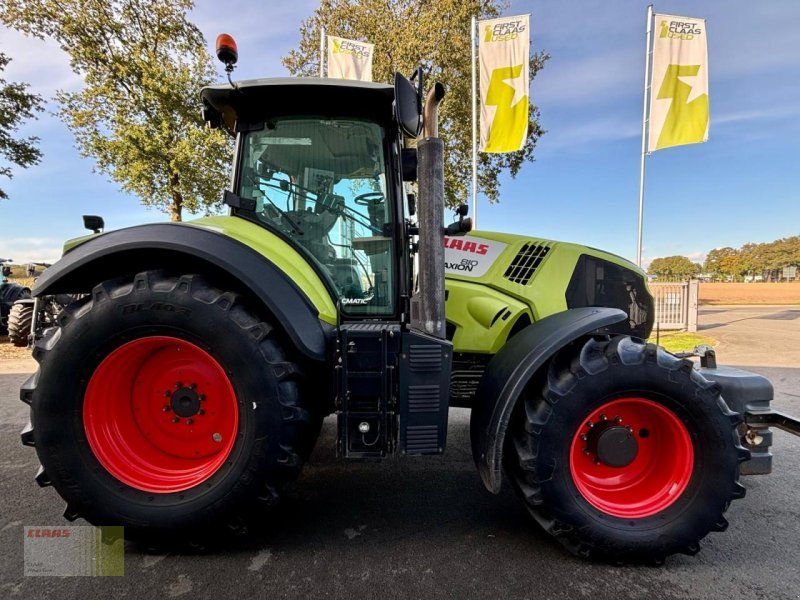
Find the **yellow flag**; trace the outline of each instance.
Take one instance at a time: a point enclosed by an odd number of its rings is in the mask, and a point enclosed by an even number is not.
[[[648,152],[670,147],[707,141],[709,117],[707,41],[705,19],[656,14],[654,26],[653,59],[650,100]]]
[[[327,76],[330,78],[347,79],[365,81],[372,81],[372,68],[374,45],[329,35],[327,39],[328,53],[328,71]]]
[[[530,42],[529,15],[522,15],[478,22],[480,77],[480,150],[487,153],[503,153],[521,150],[526,142],[529,114],[529,46]]]

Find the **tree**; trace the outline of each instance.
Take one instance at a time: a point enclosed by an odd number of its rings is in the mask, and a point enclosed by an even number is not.
[[[78,92],[58,91],[59,115],[74,133],[80,154],[94,158],[98,169],[120,184],[125,191],[138,195],[144,204],[154,206],[168,213],[175,222],[181,220],[183,209],[207,211],[218,204],[229,162],[230,142],[220,131],[206,129],[200,115],[199,89],[217,77],[202,34],[185,16],[193,5],[192,0],[6,0],[0,8],[0,19],[7,25],[34,37],[52,37],[69,56],[72,69],[84,78],[85,86]]]
[[[429,82],[438,81],[444,84],[447,94],[441,107],[439,131],[445,145],[445,178],[446,200],[452,206],[462,203],[468,196],[468,184],[471,179],[471,76],[470,17],[490,18],[499,16],[504,4],[497,0],[429,0],[424,2],[408,0],[322,0],[314,14],[302,23],[300,45],[282,60],[292,75],[317,76],[319,68],[319,30],[323,26],[328,34],[375,43],[373,74],[374,81],[390,83],[396,70],[409,75],[420,64],[424,67]],[[478,154],[478,181],[482,191],[493,203],[499,200],[499,174],[506,169],[514,177],[525,162],[533,161],[535,145],[544,131],[540,126],[538,108],[531,103],[529,107],[529,123],[528,136],[524,150],[506,154]],[[529,63],[530,80],[534,78],[549,57],[545,52],[533,54]]]
[[[43,110],[41,96],[27,92],[28,85],[24,83],[8,82],[0,76],[0,154],[6,161],[23,168],[37,164],[41,158],[41,151],[37,148],[38,138],[34,136],[18,139],[13,135],[25,120],[35,118],[35,113]],[[5,54],[0,52],[0,74],[12,60]],[[11,179],[13,175],[11,166],[0,166],[0,175]],[[6,199],[9,195],[0,188],[0,199]]]
[[[669,256],[671,257],[658,258],[654,259],[650,264],[648,271],[661,279],[675,281],[682,281],[697,275],[701,270],[700,265],[683,256]]]
[[[737,250],[731,247],[714,248],[708,252],[704,265],[704,269],[707,273],[712,275],[715,279],[724,278],[727,276],[733,277],[734,273],[727,268],[723,268],[723,264],[727,266],[731,263],[731,258],[735,258],[738,254]]]

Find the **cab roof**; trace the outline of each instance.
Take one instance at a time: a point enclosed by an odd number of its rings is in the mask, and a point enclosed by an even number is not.
[[[309,115],[324,117],[361,117],[383,122],[392,121],[393,111],[394,87],[386,84],[327,78],[297,77],[283,77],[247,80],[236,82],[236,90],[228,84],[210,86],[202,89],[201,98],[207,110],[211,109],[221,116],[225,128],[234,133],[238,121],[242,130],[242,123],[259,123],[271,117]]]

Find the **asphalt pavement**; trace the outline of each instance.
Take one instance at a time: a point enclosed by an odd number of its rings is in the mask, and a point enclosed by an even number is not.
[[[709,534],[696,557],[674,556],[661,568],[594,564],[571,557],[534,524],[506,484],[498,497],[485,492],[473,465],[468,442],[469,411],[451,409],[447,452],[442,458],[390,459],[381,464],[354,464],[337,461],[332,450],[335,432],[330,418],[308,467],[262,531],[222,550],[204,554],[153,554],[133,545],[126,545],[125,577],[23,577],[23,525],[64,526],[63,503],[52,488],[40,489],[32,479],[38,465],[34,450],[20,446],[18,433],[27,419],[27,408],[16,399],[31,363],[20,361],[0,366],[0,598],[249,598],[253,597],[300,598],[731,598],[735,599],[800,598],[800,439],[779,432],[775,434],[773,475],[744,477],[748,496],[733,503],[727,515],[731,525],[726,532]],[[800,319],[785,317],[786,306],[773,309],[705,309],[700,320],[707,334],[720,341],[719,361],[731,365],[728,355],[774,381],[777,408],[800,415],[800,357],[790,343],[800,341]],[[745,345],[757,350],[749,357],[731,342],[742,333],[738,328],[747,327]]]

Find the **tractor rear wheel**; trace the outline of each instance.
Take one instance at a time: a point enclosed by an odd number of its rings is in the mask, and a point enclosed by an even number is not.
[[[298,365],[290,361],[270,325],[258,317],[239,294],[220,290],[198,275],[174,276],[151,270],[126,279],[108,281],[95,287],[92,294],[68,306],[58,317],[58,325],[35,343],[34,354],[40,369],[22,388],[22,399],[31,404],[31,424],[23,434],[23,442],[34,445],[42,465],[37,482],[52,485],[67,502],[66,518],[82,517],[93,524],[124,525],[126,537],[154,537],[163,532],[185,532],[187,539],[204,539],[222,526],[239,526],[246,509],[260,498],[273,503],[277,487],[297,476],[318,432],[300,395]]]
[[[33,303],[26,303],[24,304],[13,304],[10,310],[8,320],[8,334],[10,342],[15,346],[20,347],[24,347],[28,345],[29,337],[31,330],[33,314]]]
[[[693,369],[691,361],[681,360],[654,345],[637,342],[626,336],[609,339],[591,339],[563,350],[528,389],[512,420],[504,463],[509,478],[536,521],[575,555],[619,562],[662,563],[665,557],[676,552],[694,554],[699,550],[699,541],[710,531],[723,531],[728,525],[723,515],[731,500],[745,496],[739,480],[739,465],[749,454],[740,444],[736,428],[742,419],[726,407],[717,385],[708,381]]]

